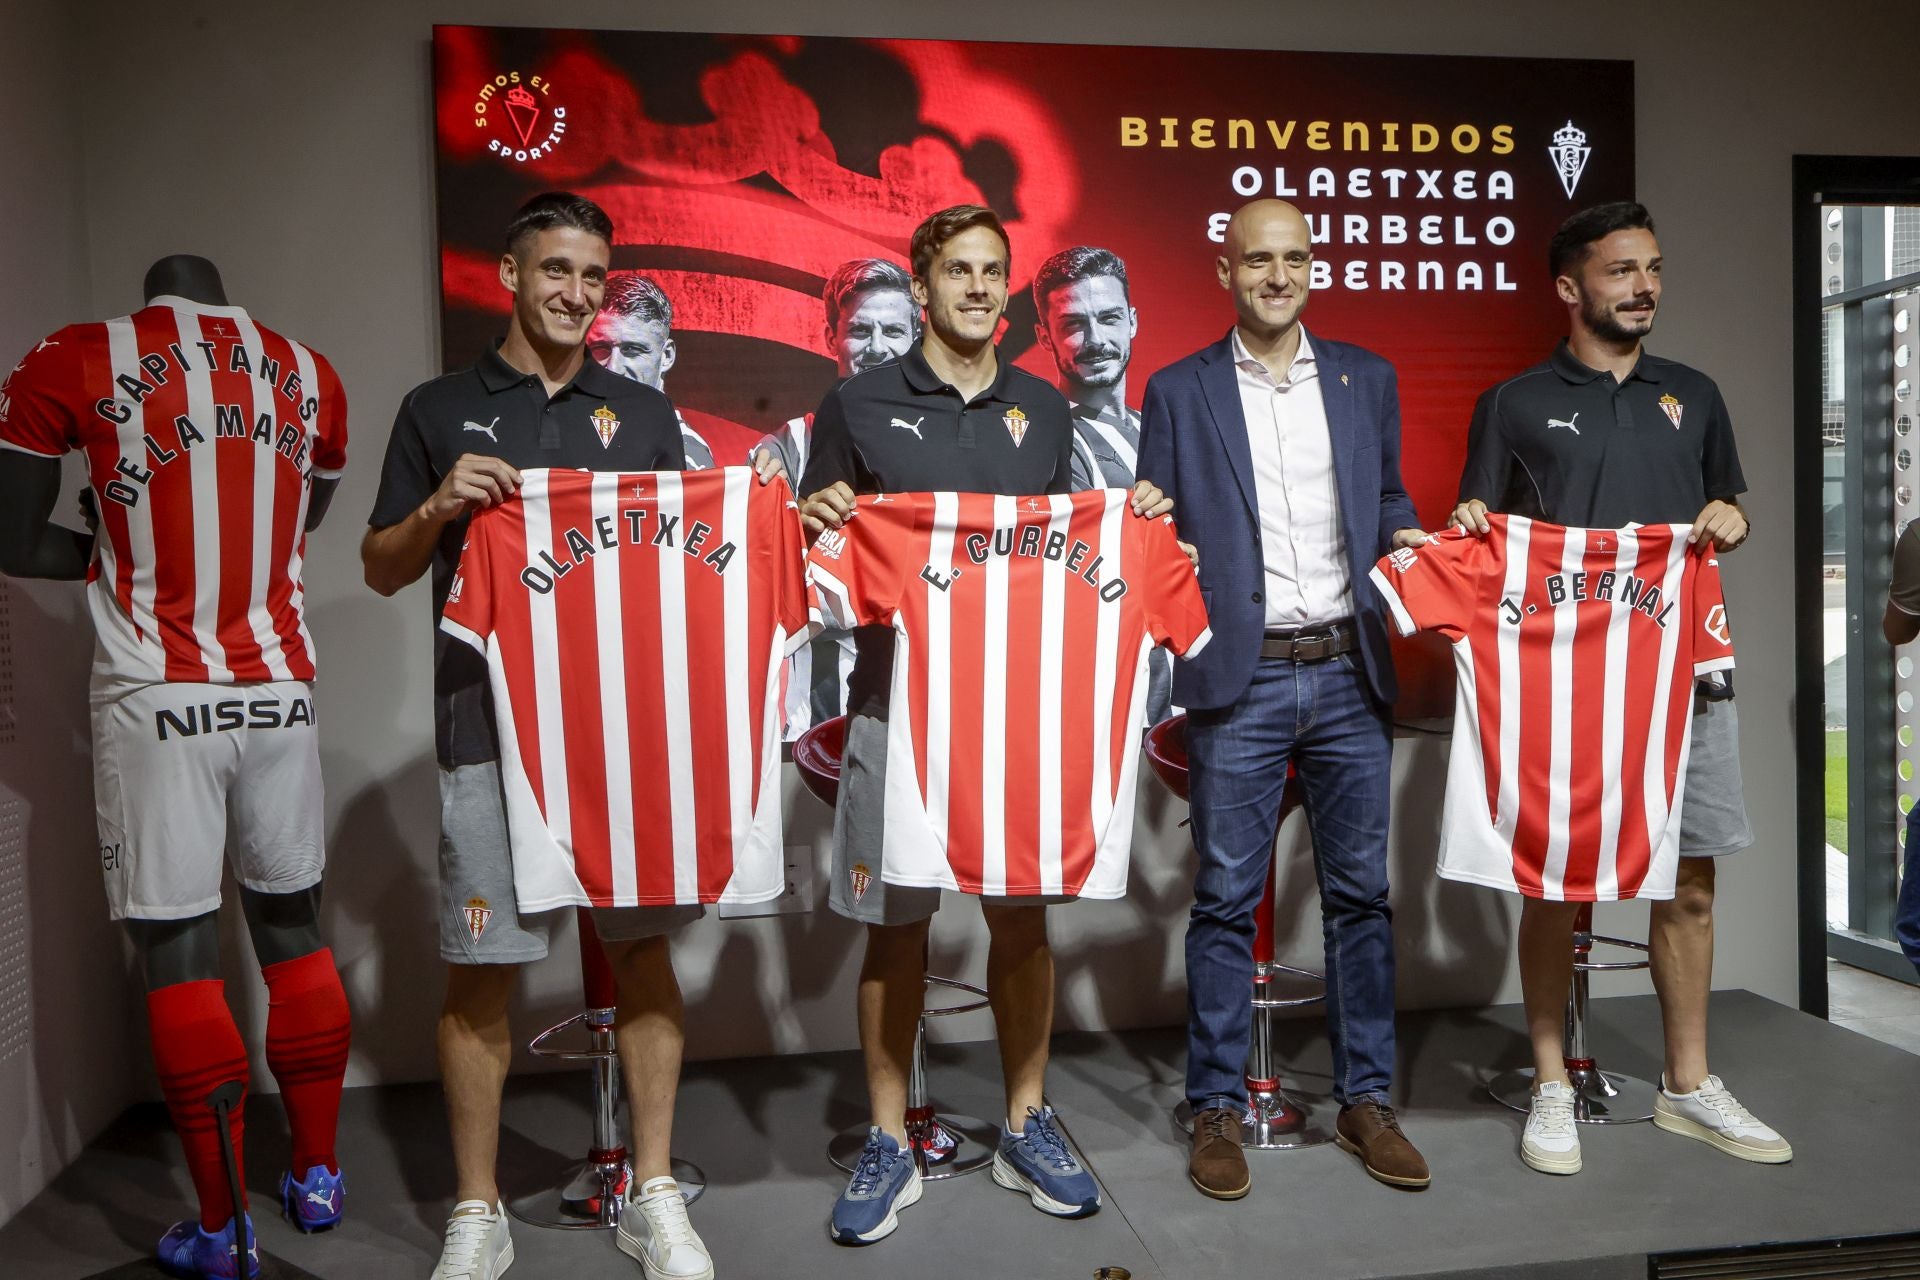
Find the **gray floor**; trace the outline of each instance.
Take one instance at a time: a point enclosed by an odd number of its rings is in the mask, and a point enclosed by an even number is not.
[[[1892,979],[1829,959],[1827,966],[1831,1019],[1832,1023],[1920,1055],[1920,987]]]
[[[1748,1165],[1644,1125],[1584,1131],[1586,1171],[1573,1179],[1535,1175],[1515,1157],[1520,1118],[1487,1102],[1479,1086],[1488,1069],[1522,1059],[1517,1009],[1409,1015],[1401,1020],[1402,1115],[1436,1170],[1432,1189],[1412,1194],[1378,1186],[1336,1147],[1256,1156],[1254,1193],[1239,1204],[1210,1203],[1191,1191],[1166,1110],[1178,1099],[1183,1042],[1169,1030],[1059,1037],[1049,1093],[1106,1190],[1106,1210],[1079,1222],[1049,1220],[981,1174],[932,1186],[892,1239],[862,1251],[832,1246],[822,1224],[841,1179],[824,1160],[825,1137],[860,1117],[858,1057],[850,1053],[693,1066],[682,1089],[676,1150],[704,1166],[713,1187],[693,1210],[723,1277],[1090,1277],[1100,1265],[1122,1265],[1142,1280],[1205,1280],[1242,1273],[1316,1278],[1500,1275],[1545,1280],[1598,1280],[1645,1276],[1647,1251],[1883,1232],[1920,1227],[1912,1153],[1920,1148],[1920,1057],[1741,992],[1725,992],[1713,1005],[1715,1064],[1742,1099],[1795,1142],[1797,1160],[1783,1168]],[[425,1277],[433,1262],[450,1189],[438,1095],[430,1085],[351,1090],[345,1102],[341,1145],[350,1175],[349,1221],[335,1233],[304,1240],[264,1212],[258,1224],[264,1248],[322,1278]],[[133,1111],[0,1232],[5,1276],[76,1280],[136,1262],[188,1198],[163,1112],[151,1106]],[[565,1163],[586,1132],[582,1078],[566,1074],[514,1082],[501,1164],[531,1183]],[[638,1273],[604,1236],[518,1227],[513,1280]],[[1642,997],[1595,1001],[1593,1037],[1604,1067],[1645,1076],[1656,1074],[1657,1008]],[[991,1044],[937,1048],[931,1072],[942,1105],[991,1117],[998,1106]],[[263,1204],[284,1151],[284,1123],[270,1098],[249,1110],[250,1187]],[[1325,1086],[1326,1051],[1316,1023],[1288,1023],[1284,1049],[1303,1090]]]

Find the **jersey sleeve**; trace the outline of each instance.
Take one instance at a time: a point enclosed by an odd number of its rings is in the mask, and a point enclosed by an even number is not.
[[[819,611],[816,593],[807,573],[808,548],[796,501],[784,477],[778,477],[761,487],[755,480],[760,499],[774,507],[773,567],[776,616],[784,639],[784,653],[789,654],[805,645],[818,628]]]
[[[827,392],[813,418],[804,475],[799,480],[797,492],[804,497],[817,493],[837,483],[845,483],[857,492],[859,488],[859,457],[845,414],[840,392],[837,386]]]
[[[1692,580],[1693,606],[1691,613],[1697,629],[1693,638],[1693,673],[1697,675],[1734,668],[1735,662],[1731,631],[1723,596],[1717,554],[1704,541],[1693,554],[1698,557]]]
[[[1126,519],[1143,527],[1139,532],[1145,544],[1147,622],[1153,639],[1186,660],[1197,656],[1211,640],[1209,620],[1194,568],[1178,544],[1177,534],[1170,516],[1149,521],[1129,514]]]
[[[1896,542],[1889,593],[1889,603],[1896,609],[1911,615],[1920,615],[1920,520],[1909,524]]]
[[[322,479],[337,479],[344,469],[347,453],[347,402],[344,389],[331,363],[317,352],[313,352],[318,378],[316,440],[312,455],[312,476]]]
[[[492,631],[491,531],[495,524],[489,512],[481,512],[471,521],[440,620],[440,628],[453,638],[467,644],[483,656],[487,650],[487,640]]]
[[[1469,428],[1467,452],[1458,489],[1458,503],[1478,498],[1492,510],[1503,510],[1510,481],[1511,454],[1502,437],[1499,421],[1498,405],[1501,388],[1496,387],[1482,394],[1476,403]]]
[[[1734,498],[1746,491],[1747,485],[1740,465],[1730,417],[1722,395],[1716,385],[1713,391],[1702,447],[1702,475],[1704,491],[1709,500],[1725,500]]]
[[[1382,597],[1398,631],[1403,635],[1434,629],[1455,643],[1467,634],[1480,593],[1482,578],[1489,564],[1498,557],[1491,543],[1504,535],[1500,529],[1483,537],[1457,528],[1433,535],[1421,546],[1396,549],[1379,560],[1369,576]]]
[[[923,504],[895,494],[877,506],[871,498],[862,498],[854,515],[839,530],[827,529],[815,539],[808,556],[808,578],[814,589],[813,618],[818,626],[851,630],[855,626],[891,622],[914,548],[925,546],[916,518]]]
[[[46,457],[59,457],[80,444],[76,404],[85,398],[84,355],[80,338],[69,328],[37,344],[0,383],[0,446]]]
[[[400,524],[435,492],[443,478],[434,470],[416,408],[414,395],[410,395],[402,402],[390,435],[380,477],[376,500],[368,522],[373,529],[385,529]]]

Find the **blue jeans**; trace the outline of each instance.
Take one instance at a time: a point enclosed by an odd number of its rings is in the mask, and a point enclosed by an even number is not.
[[[1395,1054],[1394,1017],[1395,974],[1386,860],[1390,794],[1391,724],[1369,694],[1354,654],[1313,663],[1261,657],[1249,688],[1232,707],[1191,713],[1188,724],[1192,827],[1200,861],[1186,942],[1189,1001],[1187,1099],[1194,1108],[1244,1108],[1255,919],[1270,863],[1289,760],[1298,772],[1312,841],[1322,909],[1326,970],[1326,1011],[1333,1058],[1335,1095],[1342,1104],[1388,1100]]]
[[[1895,937],[1907,958],[1920,968],[1920,838],[1915,830],[1920,824],[1920,805],[1910,812],[1906,830],[1903,875],[1897,902],[1894,924]]]

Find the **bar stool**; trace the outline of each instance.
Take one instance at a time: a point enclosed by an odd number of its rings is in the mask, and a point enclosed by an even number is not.
[[[1281,974],[1325,985],[1324,975],[1275,962],[1274,909],[1278,857],[1270,857],[1261,903],[1257,909],[1249,1053],[1245,1070],[1248,1109],[1241,1121],[1242,1147],[1265,1150],[1296,1149],[1320,1145],[1330,1140],[1328,1132],[1310,1126],[1307,1112],[1281,1089],[1279,1065],[1273,1042],[1273,1021],[1278,1011],[1325,1003],[1324,989],[1304,996],[1284,997],[1275,995],[1274,979]],[[1145,734],[1144,749],[1150,764],[1165,785],[1183,800],[1190,798],[1185,714],[1158,723]],[[1298,781],[1290,767],[1276,829],[1276,839],[1287,818],[1301,803]],[[1184,1133],[1193,1132],[1192,1106],[1184,1097],[1174,1110],[1174,1121]]]
[[[1650,964],[1648,943],[1593,934],[1592,929],[1592,904],[1582,904],[1575,918],[1573,971],[1565,1016],[1565,1067],[1574,1093],[1574,1119],[1581,1124],[1615,1124],[1648,1121],[1653,1117],[1656,1086],[1642,1079],[1599,1069],[1588,1045],[1586,1026],[1590,972],[1646,970]],[[1493,1099],[1517,1111],[1529,1111],[1535,1070],[1530,1067],[1501,1073],[1487,1084]],[[1639,958],[1617,961],[1596,961],[1590,958],[1596,944],[1642,953]]]
[[[950,1005],[924,1006],[918,1022],[910,1069],[905,1124],[909,1145],[922,1178],[937,1180],[974,1172],[990,1163],[998,1144],[999,1125],[972,1116],[939,1111],[928,1098],[925,1050],[927,1019],[975,1012],[989,1005],[984,988],[926,973],[925,988],[956,991],[972,998]],[[835,804],[844,755],[847,717],[841,715],[812,726],[794,743],[792,757],[808,789],[830,807]],[[858,1125],[841,1132],[829,1142],[828,1156],[835,1165],[849,1173],[855,1168],[868,1136],[868,1125]]]
[[[529,1043],[529,1051],[537,1056],[590,1064],[592,1132],[585,1160],[570,1167],[559,1183],[507,1200],[507,1211],[530,1225],[558,1229],[604,1229],[616,1226],[631,1176],[627,1149],[616,1118],[620,1089],[619,1060],[614,1034],[616,998],[614,976],[587,909],[577,910],[585,1010],[540,1033]],[[674,1158],[669,1166],[685,1201],[690,1204],[705,1191],[704,1172],[691,1163]],[[562,1042],[559,1037],[577,1025],[586,1029],[585,1044]]]

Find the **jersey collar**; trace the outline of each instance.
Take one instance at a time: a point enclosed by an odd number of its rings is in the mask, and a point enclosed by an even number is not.
[[[538,379],[535,375],[524,373],[505,361],[499,352],[500,343],[496,342],[480,359],[476,367],[483,385],[489,393],[496,393]],[[606,398],[618,393],[624,381],[588,356],[568,386],[561,388],[560,395],[573,386],[589,396]]]
[[[202,303],[176,295],[157,295],[146,302],[150,306],[163,306],[186,313],[233,318],[245,318],[247,313],[244,307],[227,305],[223,306]]]
[[[1561,378],[1571,384],[1580,385],[1592,382],[1601,376],[1600,371],[1591,368],[1572,354],[1568,341],[1563,338],[1557,345],[1548,362]],[[1656,383],[1660,382],[1664,362],[1650,355],[1643,347],[1641,355],[1625,381],[1635,379]]]
[[[959,394],[957,389],[948,384],[931,368],[920,345],[915,344],[898,362],[911,389],[920,394],[934,394],[944,390]],[[974,401],[1006,401],[1005,385],[1010,375],[1009,363],[998,352],[996,347],[996,374],[994,380]]]

